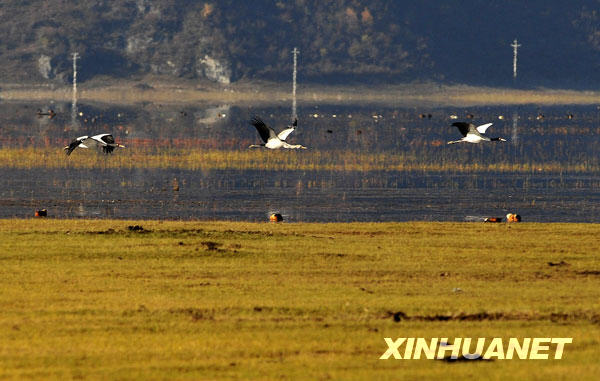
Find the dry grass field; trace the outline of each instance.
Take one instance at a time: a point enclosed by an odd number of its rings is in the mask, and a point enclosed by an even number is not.
[[[288,379],[292,380],[505,379],[596,379],[600,371],[600,280],[600,224],[365,223],[315,224],[212,222],[29,219],[0,221],[0,379]],[[561,360],[504,360],[449,363],[437,360],[378,360],[387,347],[383,337],[519,337],[573,337]]]

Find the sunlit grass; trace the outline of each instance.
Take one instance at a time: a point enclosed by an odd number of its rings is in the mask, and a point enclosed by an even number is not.
[[[517,89],[482,87],[463,85],[444,85],[433,83],[414,83],[383,86],[324,86],[312,84],[301,84],[297,96],[298,102],[306,104],[354,104],[361,103],[387,105],[397,105],[430,104],[440,106],[478,106],[520,104],[555,105],[587,105],[600,103],[600,92],[557,89]],[[184,81],[176,83],[151,78],[140,82],[132,81],[109,85],[97,83],[90,86],[82,85],[79,90],[78,101],[129,104],[148,102],[164,104],[187,104],[200,102],[238,104],[274,104],[291,102],[291,89],[286,83],[261,82],[255,83],[243,82],[222,86],[211,84],[204,84],[199,88],[197,83]],[[71,86],[52,88],[46,85],[35,86],[7,85],[2,92],[3,99],[16,101],[49,100],[69,102],[72,98]],[[139,88],[140,84],[149,85],[145,88]]]
[[[1,148],[0,153],[0,167],[28,169],[43,168],[137,168],[203,170],[312,170],[353,171],[452,171],[457,172],[556,173],[560,172],[579,173],[596,173],[600,171],[600,167],[597,160],[570,162],[566,163],[557,161],[510,163],[499,162],[489,163],[467,162],[449,159],[443,160],[418,156],[410,153],[378,152],[359,152],[348,150],[317,151],[313,150],[300,151],[228,150],[193,148],[192,149],[170,148],[160,150],[153,148],[130,148],[118,150],[113,154],[106,156],[92,150],[77,150],[68,158],[61,149],[37,148]]]
[[[600,369],[600,281],[598,255],[600,224],[366,223],[314,224],[30,219],[0,221],[0,379],[308,379],[363,380],[428,379],[532,379],[596,379]],[[513,360],[451,364],[429,360],[378,360],[386,348],[383,337],[573,337],[561,360]],[[401,322],[392,317],[396,312],[403,312]],[[463,321],[459,316],[483,316]],[[141,231],[127,228],[141,224]]]

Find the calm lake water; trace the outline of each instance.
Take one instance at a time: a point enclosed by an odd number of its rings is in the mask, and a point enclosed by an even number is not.
[[[139,162],[134,169],[50,169],[43,166],[29,170],[0,167],[0,218],[30,217],[36,209],[46,208],[50,217],[66,218],[204,219],[265,221],[270,213],[280,212],[288,222],[326,221],[460,221],[518,213],[527,221],[545,221],[600,222],[600,178],[598,170],[518,173],[468,173],[452,170],[433,172],[364,171],[238,170],[209,170],[149,169]],[[307,155],[325,151],[350,150],[357,153],[413,154],[425,162],[531,164],[548,162],[575,165],[583,162],[596,168],[600,157],[600,110],[594,106],[444,108],[396,108],[364,105],[352,107],[299,106],[299,127],[289,138],[292,143],[308,146]],[[65,142],[77,136],[109,132],[129,147],[139,141],[155,141],[158,149],[182,146],[246,151],[248,145],[259,142],[258,134],[247,122],[255,114],[279,130],[290,120],[290,109],[282,107],[259,108],[218,105],[193,107],[144,104],[129,107],[112,105],[79,105],[74,116],[70,104],[26,104],[0,102],[0,148],[11,146],[55,147],[60,151]],[[455,121],[471,121],[476,124],[494,122],[487,134],[507,138],[507,143],[445,145],[446,141],[459,139],[459,131],[450,124]],[[35,115],[38,108],[44,110],[51,108],[58,114],[52,119]],[[176,192],[172,185],[175,179],[180,187]],[[89,149],[84,155],[100,155]],[[75,154],[68,160],[78,160]]]

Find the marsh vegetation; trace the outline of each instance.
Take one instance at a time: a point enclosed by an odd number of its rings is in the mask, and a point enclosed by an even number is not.
[[[597,126],[600,118],[596,107],[572,106],[543,107],[534,106],[446,107],[399,108],[379,105],[337,106],[301,104],[299,128],[291,136],[290,144],[302,143],[310,148],[301,152],[250,150],[246,148],[260,139],[248,119],[257,114],[278,130],[290,122],[289,108],[221,104],[202,106],[143,103],[134,105],[80,104],[74,117],[69,103],[6,103],[0,105],[2,118],[0,146],[2,217],[25,217],[44,207],[55,217],[156,218],[208,218],[262,221],[269,212],[280,212],[293,221],[354,221],[463,220],[467,215],[500,216],[518,211],[529,221],[598,221],[600,137]],[[456,139],[458,132],[451,124],[454,118],[480,123],[493,121],[492,134],[509,139],[503,144],[447,146],[445,142]],[[110,132],[118,142],[128,146],[107,157],[92,150],[78,149],[68,158],[61,148],[76,136]],[[37,117],[35,109],[54,109],[56,117]]]

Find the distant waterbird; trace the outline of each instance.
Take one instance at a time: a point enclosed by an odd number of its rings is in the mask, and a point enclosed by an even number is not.
[[[125,148],[125,146],[115,142],[114,138],[111,134],[105,133],[92,136],[81,136],[71,141],[69,145],[64,147],[64,148],[68,157],[75,149],[79,147],[84,148],[88,148],[93,145],[94,146],[101,147],[104,154],[108,154],[113,152],[116,147]]]
[[[250,122],[257,130],[261,138],[265,142],[262,144],[254,145],[250,145],[249,148],[254,148],[263,147],[271,149],[277,149],[281,148],[292,149],[306,149],[306,147],[299,145],[293,145],[289,144],[284,140],[294,131],[297,126],[297,119],[295,119],[291,126],[283,130],[278,134],[270,127],[265,124],[260,118],[254,117]]]
[[[56,115],[56,114],[53,109],[48,109],[48,111],[46,112],[44,112],[40,109],[38,109],[37,112],[37,116],[39,117],[46,116],[50,119],[54,118]]]
[[[491,138],[484,135],[486,131],[493,123],[489,123],[481,125],[476,127],[476,126],[470,123],[460,122],[456,122],[451,125],[458,128],[463,137],[462,139],[455,141],[450,141],[446,144],[452,144],[464,142],[473,143],[479,143],[483,141],[507,141],[504,139],[499,137],[495,137]]]

